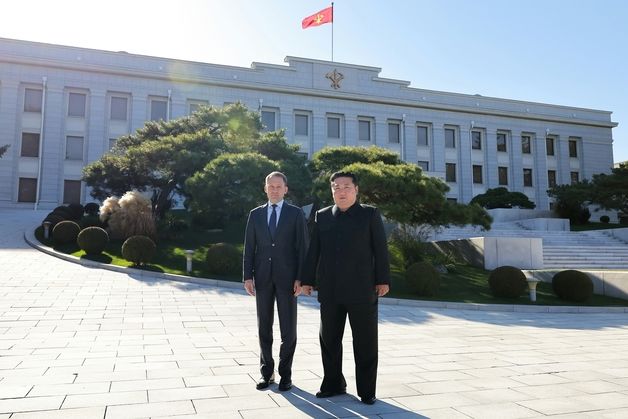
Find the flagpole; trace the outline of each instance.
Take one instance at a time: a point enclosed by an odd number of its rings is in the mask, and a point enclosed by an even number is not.
[[[334,30],[333,32],[334,22],[334,8],[333,10],[334,4],[335,3],[331,2],[331,16],[332,14],[331,24],[332,28],[331,33],[331,59],[332,63],[334,60],[333,55],[333,47],[334,41],[333,43],[334,36],[333,38]]]

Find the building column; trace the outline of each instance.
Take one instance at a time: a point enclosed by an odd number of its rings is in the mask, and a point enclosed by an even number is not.
[[[536,132],[534,136],[534,145],[533,149],[535,153],[534,155],[533,180],[533,186],[535,190],[535,199],[536,209],[543,210],[549,210],[549,198],[547,195],[548,184],[547,167],[546,142],[546,132]],[[523,171],[516,176],[523,177]]]
[[[49,79],[47,83],[44,124],[44,129],[42,147],[42,166],[40,183],[39,208],[44,209],[51,209],[61,204],[63,199],[63,164],[65,160],[64,152],[65,148],[64,123],[67,109],[64,100],[64,91],[63,86],[57,86]]]
[[[457,182],[459,190],[459,197],[458,201],[461,203],[468,203],[473,197],[473,177],[471,151],[471,133],[468,127],[459,127],[459,140],[457,145],[458,153],[458,165]]]
[[[487,188],[493,188],[499,186],[498,177],[498,169],[497,152],[496,129],[492,128],[487,128],[485,131],[486,135],[485,148],[485,160],[487,167],[488,178],[487,181]]]
[[[521,135],[512,133],[511,136],[511,145],[509,154],[510,160],[509,170],[513,173],[509,175],[512,180],[512,185],[510,185],[510,179],[509,182],[509,190],[514,191],[521,191],[523,187],[523,178],[518,176],[513,176],[514,174],[519,173],[523,174],[523,158],[521,142]]]
[[[434,124],[432,128],[432,139],[431,148],[431,155],[432,159],[431,164],[430,171],[442,173],[444,180],[445,170],[445,147],[444,124]]]
[[[20,151],[20,140],[21,134],[17,128],[18,114],[21,110],[17,105],[21,102],[18,99],[19,83],[7,80],[0,83],[0,125],[3,129],[0,132],[0,147],[6,144],[11,145],[2,158],[2,164],[0,164],[0,207],[5,203],[10,203],[17,202],[18,184],[19,175],[18,171]]]

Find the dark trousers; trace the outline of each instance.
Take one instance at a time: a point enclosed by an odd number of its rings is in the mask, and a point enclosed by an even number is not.
[[[297,338],[297,300],[291,290],[280,290],[272,286],[256,289],[256,300],[260,354],[260,370],[262,377],[269,378],[273,373],[275,364],[272,353],[274,312],[274,306],[276,300],[280,327],[281,340],[278,371],[281,377],[285,379],[291,379],[292,366]]]
[[[321,303],[320,309],[321,319],[320,331],[319,335],[324,373],[324,377],[320,389],[322,391],[337,392],[346,390],[346,382],[342,372],[342,363],[343,351],[342,342],[347,315],[348,315],[353,337],[353,345],[356,373],[356,381],[358,396],[362,398],[375,397],[378,359],[378,305],[376,301],[372,303],[358,304],[345,304]]]

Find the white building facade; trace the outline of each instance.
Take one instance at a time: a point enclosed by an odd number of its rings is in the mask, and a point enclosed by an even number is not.
[[[548,187],[588,178],[594,174],[610,172],[613,162],[611,112],[605,111],[427,90],[409,87],[411,82],[379,78],[380,68],[293,57],[286,57],[286,65],[255,63],[249,68],[225,66],[0,38],[0,146],[10,143],[10,148],[0,160],[0,207],[52,208],[63,203],[91,201],[88,188],[81,180],[82,168],[107,152],[118,137],[135,131],[148,120],[171,119],[190,114],[200,105],[221,106],[239,101],[252,110],[259,110],[267,130],[286,129],[286,138],[310,156],[325,146],[380,146],[398,153],[403,160],[420,165],[428,175],[442,177],[450,186],[449,199],[467,203],[476,195],[499,186],[525,193],[541,209],[549,209]]]

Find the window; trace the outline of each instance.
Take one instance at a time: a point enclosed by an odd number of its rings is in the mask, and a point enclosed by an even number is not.
[[[327,137],[330,138],[339,139],[340,137],[340,123],[341,121],[339,117],[327,117]]]
[[[551,188],[556,186],[557,185],[556,178],[556,171],[554,170],[548,170],[548,187],[550,187]]]
[[[166,121],[168,120],[167,113],[167,100],[155,99],[150,101],[150,120],[155,121],[161,120]]]
[[[42,90],[38,89],[26,88],[24,98],[24,112],[30,112],[41,113],[42,107],[41,109],[42,101]]]
[[[77,180],[64,180],[64,186],[63,203],[66,204],[76,203],[80,203],[81,191],[81,181]]]
[[[504,133],[497,133],[497,151],[500,152],[505,152],[507,151],[506,142],[506,134]]]
[[[69,93],[68,108],[68,116],[73,117],[85,117],[86,101],[86,95],[81,93]]]
[[[390,143],[400,143],[400,124],[397,122],[388,122],[388,139]]]
[[[525,154],[531,154],[531,137],[528,135],[522,135],[521,137],[522,153]]]
[[[37,180],[36,178],[19,178],[18,193],[18,202],[35,202],[36,198]]]
[[[190,101],[189,104],[189,115],[190,115],[198,111],[201,106],[208,106],[208,103],[205,101]]]
[[[22,139],[21,150],[20,157],[39,157],[39,148],[40,134],[36,133],[22,133]]]
[[[418,161],[417,164],[421,168],[423,172],[428,172],[429,170],[429,161]]]
[[[369,120],[360,119],[358,122],[359,124],[359,141],[371,141],[371,121]]]
[[[309,120],[308,115],[299,114],[295,114],[295,135],[306,136],[307,136],[309,131],[308,126],[309,125],[308,120]]]
[[[446,163],[446,182],[456,182],[456,164],[454,163]]]
[[[453,204],[457,203],[457,198],[446,198],[446,201]]]
[[[428,127],[426,126],[417,126],[417,146],[421,146],[425,147],[429,146],[428,137]]]
[[[532,187],[533,186],[532,181],[532,169],[523,169],[523,174],[524,186],[528,187]]]
[[[479,131],[472,131],[471,136],[472,134],[472,149],[481,150],[482,148],[482,139],[481,132]]]
[[[110,118],[112,120],[120,120],[127,121],[127,111],[128,99],[125,97],[111,97]]]
[[[79,136],[66,136],[66,160],[83,160],[83,137]]]
[[[110,138],[109,141],[109,150],[111,151],[114,147],[116,145],[117,139],[113,138]]]
[[[575,184],[579,182],[579,172],[576,172],[572,171],[571,173],[570,171],[571,184]]]
[[[554,156],[554,139],[549,137],[547,137],[546,140],[546,154],[549,156]]]
[[[262,110],[261,113],[261,119],[263,126],[263,130],[266,131],[275,131],[276,129],[276,115],[275,111],[267,110]]]
[[[446,128],[445,131],[445,147],[448,148],[454,148],[456,147],[455,136],[455,131],[454,129]]]
[[[482,166],[480,165],[474,165],[472,166],[473,174],[473,183],[476,184],[481,184],[483,183],[482,174]]]
[[[499,185],[508,185],[508,168],[506,167],[498,167],[498,179]]]
[[[578,157],[577,146],[577,141],[575,140],[569,140],[569,157],[576,158]]]

